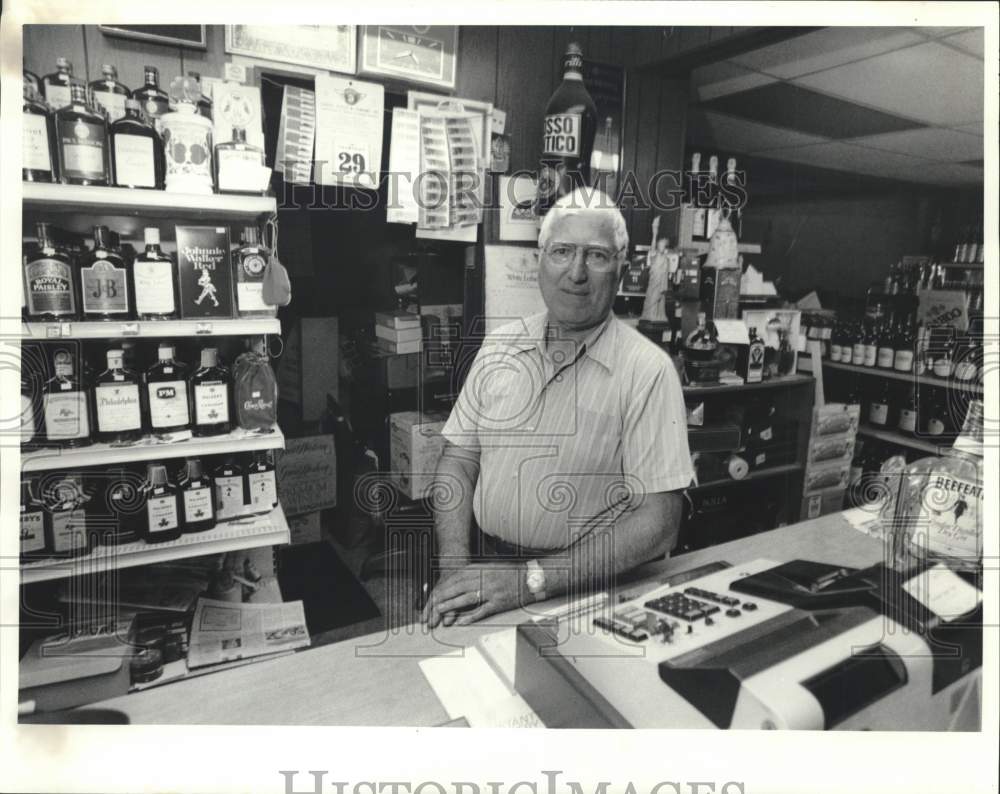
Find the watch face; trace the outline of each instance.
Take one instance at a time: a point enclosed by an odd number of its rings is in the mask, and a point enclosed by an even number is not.
[[[444,58],[444,43],[437,39],[419,33],[384,27],[379,27],[377,66],[393,71],[439,79],[443,76]]]

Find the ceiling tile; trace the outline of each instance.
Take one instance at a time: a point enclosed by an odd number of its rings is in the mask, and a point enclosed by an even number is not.
[[[726,61],[721,61],[694,69],[692,73],[692,81],[700,101],[706,101],[726,94],[738,92],[773,82],[777,79]]]
[[[795,83],[884,110],[937,125],[961,125],[982,119],[984,66],[982,61],[936,42],[922,44],[796,79]]]
[[[959,48],[964,51],[980,58],[984,57],[984,28],[976,28],[966,32],[944,38],[939,41]]]
[[[836,141],[827,143],[784,149],[777,149],[767,152],[767,157],[821,167],[883,177],[892,177],[902,171],[916,170],[923,164],[929,164],[928,161],[904,155],[856,146],[851,144]]]
[[[978,136],[953,130],[938,128],[927,128],[853,139],[849,142],[855,145],[889,151],[938,161],[957,162],[982,157],[983,153],[983,139]]]
[[[973,166],[958,164],[943,164],[932,163],[908,169],[902,169],[896,174],[897,178],[910,181],[943,185],[982,185],[984,176],[983,170]]]
[[[710,112],[700,108],[692,108],[688,117],[688,141],[700,144],[713,144],[721,150],[748,153],[760,152],[770,149],[826,142],[825,138],[809,135],[756,123],[747,120]]]
[[[786,79],[829,68],[925,41],[922,36],[907,28],[883,28],[829,27],[741,55],[731,59],[740,65]]]

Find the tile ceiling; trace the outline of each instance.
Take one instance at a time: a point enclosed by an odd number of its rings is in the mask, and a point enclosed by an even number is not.
[[[984,36],[982,28],[875,28],[830,27],[696,69],[693,74],[694,104],[689,115],[688,141],[693,145],[711,147],[722,156],[731,152],[910,182],[952,186],[975,186],[983,183]]]

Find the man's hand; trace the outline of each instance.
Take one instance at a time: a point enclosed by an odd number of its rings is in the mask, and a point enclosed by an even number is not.
[[[520,595],[524,574],[523,566],[510,562],[470,564],[448,573],[441,578],[430,595],[422,613],[422,620],[430,629],[440,625],[467,625],[491,615],[520,606]]]

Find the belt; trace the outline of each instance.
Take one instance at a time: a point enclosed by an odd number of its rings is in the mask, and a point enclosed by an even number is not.
[[[533,548],[509,542],[486,533],[480,530],[480,542],[479,557],[513,557],[525,559],[533,559],[552,554],[556,549],[543,549]]]

